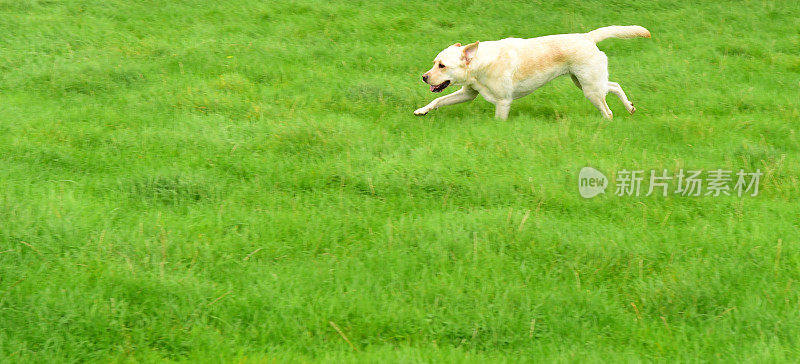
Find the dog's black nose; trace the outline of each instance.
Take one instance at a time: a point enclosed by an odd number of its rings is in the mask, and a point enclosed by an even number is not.
[[[423,81],[427,83],[428,75],[426,74],[425,73],[422,77]]]

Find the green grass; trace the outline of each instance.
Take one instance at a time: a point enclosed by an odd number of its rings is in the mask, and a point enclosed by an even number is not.
[[[674,361],[793,361],[800,355],[800,145],[797,134],[800,123],[800,7],[793,1],[651,2],[598,1],[557,4],[549,2],[311,1],[86,1],[0,0],[0,287],[0,362],[212,361],[365,362]],[[651,29],[653,39],[607,40],[599,45],[609,56],[611,79],[620,83],[639,110],[631,117],[612,94],[607,99],[617,118],[606,122],[566,77],[513,104],[508,122],[493,119],[493,106],[483,100],[439,109],[420,119],[411,112],[435,97],[419,79],[437,52],[451,43],[585,31],[612,24],[639,24]],[[723,169],[765,172],[758,197],[617,197],[611,192],[586,201],[577,192],[577,172],[587,164],[607,172],[625,169]]]

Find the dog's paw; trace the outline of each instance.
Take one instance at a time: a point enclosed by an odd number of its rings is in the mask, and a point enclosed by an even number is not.
[[[628,108],[628,112],[632,115],[636,112],[636,108],[631,103],[629,110]]]
[[[430,111],[424,107],[422,108],[420,108],[414,111],[414,115],[421,116],[426,114]]]

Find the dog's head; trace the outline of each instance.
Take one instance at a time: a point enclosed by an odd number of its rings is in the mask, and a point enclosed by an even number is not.
[[[474,43],[463,46],[459,43],[453,45],[440,52],[434,60],[433,66],[430,70],[423,74],[423,81],[430,85],[430,92],[440,92],[446,88],[451,84],[462,84],[466,82],[470,63],[476,55],[479,42]]]

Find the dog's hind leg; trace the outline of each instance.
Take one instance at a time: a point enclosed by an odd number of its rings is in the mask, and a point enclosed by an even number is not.
[[[598,51],[596,55],[583,63],[576,65],[571,68],[570,73],[580,86],[583,91],[586,98],[601,112],[602,116],[609,119],[613,118],[613,114],[607,104],[605,98],[609,91],[609,87],[607,63],[607,58],[604,53]]]
[[[605,98],[606,94],[606,91],[588,91],[584,88],[584,93],[586,98],[599,110],[604,118],[613,119],[613,114],[606,102]]]
[[[613,118],[613,114],[606,102],[606,96],[610,89],[609,88],[606,81],[599,82],[596,80],[592,80],[592,77],[586,78],[577,77],[586,98],[601,112],[602,116],[609,119]],[[591,80],[595,82],[586,82]]]
[[[636,110],[632,103],[628,99],[624,91],[618,83],[614,82],[608,82],[608,91],[614,94],[621,100],[625,107],[628,112],[632,115]]]

